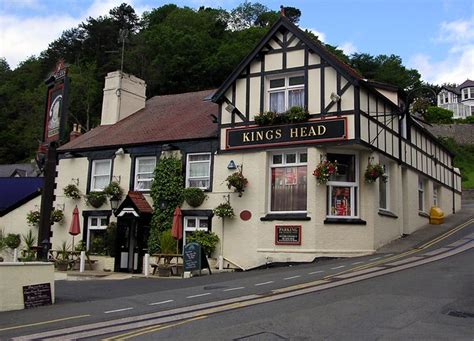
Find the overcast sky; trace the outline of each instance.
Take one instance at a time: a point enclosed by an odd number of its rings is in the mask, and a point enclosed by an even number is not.
[[[405,65],[419,70],[424,80],[431,83],[440,84],[447,82],[458,84],[469,78],[474,80],[474,1],[470,0],[310,0],[278,1],[263,0],[259,2],[274,10],[278,10],[281,4],[299,8],[302,12],[300,26],[315,31],[325,43],[339,46],[348,54],[360,51],[374,55],[383,54],[393,54],[401,56]],[[42,51],[65,30],[76,26],[90,16],[106,15],[110,9],[125,2],[133,6],[138,14],[171,2],[184,6],[197,8],[201,5],[231,9],[243,1],[223,0],[190,0],[184,1],[130,0],[0,0],[0,57],[5,57],[12,68],[30,56],[37,55]]]

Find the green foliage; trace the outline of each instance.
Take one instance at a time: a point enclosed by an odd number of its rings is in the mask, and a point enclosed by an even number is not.
[[[106,200],[106,194],[103,192],[93,191],[85,195],[86,203],[86,204],[94,207],[97,208],[101,207],[105,202]]]
[[[434,106],[429,106],[431,107],[428,107],[425,114],[424,115],[425,120],[430,123],[444,124],[448,124],[453,123],[453,112],[449,110],[442,108]]]
[[[9,233],[4,239],[4,241],[7,247],[11,249],[14,249],[19,247],[21,243],[21,239],[20,234],[15,234]]]
[[[233,218],[235,215],[234,211],[230,203],[226,202],[218,205],[213,211],[213,213],[217,216],[221,218]]]
[[[63,221],[64,217],[64,213],[62,210],[58,209],[53,209],[53,210],[51,213],[51,223],[59,223]]]
[[[227,184],[227,186],[230,190],[233,186],[235,192],[239,193],[239,197],[241,197],[248,183],[247,177],[243,176],[242,169],[238,171],[233,173],[226,178]]]
[[[0,229],[0,253],[6,249],[7,247],[4,233],[3,229]]]
[[[150,234],[148,238],[148,251],[151,255],[159,252],[160,236],[160,230],[155,228],[150,230]]]
[[[36,259],[36,253],[33,249],[33,247],[36,243],[36,237],[33,233],[32,230],[29,230],[26,235],[22,235],[23,243],[25,244],[25,248],[22,251],[22,261],[32,261]]]
[[[68,262],[69,260],[69,254],[70,248],[69,243],[68,245],[66,241],[63,241],[59,250],[58,255],[57,261],[62,262]]]
[[[101,255],[105,256],[107,253],[107,249],[105,240],[104,235],[96,235],[91,238],[90,243],[90,251],[92,254]]]
[[[174,211],[177,206],[181,206],[183,202],[183,195],[184,179],[182,173],[182,163],[180,159],[169,157],[160,158],[154,173],[154,179],[151,190],[151,197],[153,201],[154,209],[153,215],[151,221],[151,227],[150,236],[148,242],[149,253],[156,252],[157,246],[157,242],[159,243],[159,236],[161,231],[171,229]]]
[[[380,176],[381,180],[381,181],[386,182],[387,180],[386,176],[384,176],[384,171],[385,173],[383,166],[380,164],[373,164],[369,163],[364,173],[365,182],[368,183],[374,183]]]
[[[291,123],[305,122],[309,119],[309,115],[308,111],[302,108],[303,107],[294,106],[287,110],[285,114],[287,121]]]
[[[219,238],[215,233],[211,232],[202,231],[198,230],[193,232],[188,235],[187,236],[187,241],[188,243],[195,242],[200,244],[202,248],[206,255],[210,257],[211,255],[215,250],[216,246],[219,242]]]
[[[38,226],[40,219],[40,212],[41,211],[37,210],[27,212],[26,218],[28,225],[33,226]]]
[[[69,184],[63,188],[64,195],[68,198],[75,199],[80,199],[81,195],[79,190],[77,186],[74,184]]]
[[[454,161],[454,166],[460,169],[462,178],[462,189],[474,189],[474,144],[467,145],[463,145],[459,144],[452,138],[440,138],[440,142],[455,154]]]
[[[256,124],[262,126],[274,124],[274,121],[275,123],[277,117],[277,113],[270,111],[265,112],[259,113],[260,114],[254,116],[254,120]]]
[[[309,112],[303,108],[298,106],[294,106],[289,109],[285,112],[281,113],[277,113],[270,111],[264,112],[254,116],[255,124],[262,126],[276,124],[293,123],[304,122],[309,119]]]
[[[190,187],[189,188],[185,188],[183,191],[183,197],[186,202],[191,206],[193,207],[197,207],[201,205],[206,198],[207,196],[202,189],[198,188]]]
[[[103,193],[111,199],[121,200],[121,199],[123,195],[123,190],[120,186],[118,182],[112,181],[109,185],[104,188]]]
[[[459,124],[474,124],[474,115],[470,116],[469,116],[464,119],[458,119],[454,122],[456,123]]]
[[[165,254],[173,254],[177,252],[177,248],[176,250],[177,245],[176,241],[172,236],[170,228],[169,230],[162,231],[159,236],[159,252]]]
[[[106,251],[107,255],[112,256],[110,257],[115,257],[116,253],[116,242],[117,230],[117,226],[116,222],[110,222],[107,228],[105,237]]]

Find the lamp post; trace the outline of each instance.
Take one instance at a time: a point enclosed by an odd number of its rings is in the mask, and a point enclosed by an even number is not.
[[[119,203],[120,200],[118,198],[112,197],[109,199],[112,212],[115,214],[116,210],[118,209]]]

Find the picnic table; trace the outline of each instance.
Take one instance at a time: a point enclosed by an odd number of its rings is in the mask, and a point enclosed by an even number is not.
[[[69,265],[68,267],[72,269],[73,268],[75,264],[80,262],[80,257],[81,251],[65,251],[67,255],[66,257],[68,261]],[[62,260],[63,258],[62,254],[65,252],[62,250],[56,250],[50,249],[49,252],[50,257],[53,261],[58,260]],[[90,267],[91,270],[93,266],[93,264],[97,261],[95,260],[91,260],[89,256],[88,252],[85,253],[86,258],[86,262]]]
[[[181,254],[163,254],[159,253],[157,254],[153,254],[150,256],[155,258],[155,262],[151,262],[150,265],[153,269],[153,270],[152,274],[155,275],[157,270],[160,265],[168,265],[170,266],[172,275],[179,275],[179,271],[181,267],[182,270],[183,262],[183,255]]]

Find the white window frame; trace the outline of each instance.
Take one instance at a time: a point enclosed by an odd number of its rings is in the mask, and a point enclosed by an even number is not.
[[[293,167],[306,166],[306,172],[307,170],[306,178],[307,176],[306,182],[307,190],[308,188],[308,164],[307,160],[308,156],[308,153],[306,149],[294,149],[290,150],[284,150],[274,151],[269,154],[269,164],[268,195],[268,212],[276,214],[295,213],[307,213],[308,200],[306,196],[306,210],[298,211],[271,211],[271,193],[272,179],[271,174],[272,168],[282,168]],[[296,154],[296,163],[286,163],[286,155],[290,154]],[[282,155],[282,164],[273,164],[273,155]],[[306,154],[306,162],[300,162],[300,154]]]
[[[198,231],[209,231],[209,227],[210,221],[209,217],[205,216],[185,216],[184,218],[183,231],[183,245],[186,245],[186,235],[191,232]],[[199,222],[201,221],[199,220],[207,221],[208,228],[201,227],[200,226]],[[195,220],[197,226],[193,227],[189,227],[188,224],[190,220]]]
[[[88,231],[86,239],[86,250],[89,251],[90,249],[90,243],[91,231],[103,230],[107,230],[108,224],[104,225],[92,225],[92,219],[96,219],[100,223],[102,219],[104,219],[108,222],[108,217],[106,216],[89,216],[88,218],[88,222],[87,227]]]
[[[433,205],[437,207],[439,207],[439,192],[440,186],[435,184],[433,184]]]
[[[109,184],[111,180],[112,160],[110,159],[98,159],[92,161],[91,173],[90,190],[91,191],[103,191],[105,187],[104,185],[104,188],[96,188],[95,185],[95,178],[101,176],[108,176],[108,179],[107,184]],[[108,172],[103,174],[95,174],[96,168],[96,164],[100,162],[108,162],[109,166]]]
[[[418,179],[418,187],[418,211],[421,212],[425,212],[426,203],[425,196],[425,180],[423,177],[419,176]],[[420,205],[420,197],[421,199],[421,208]]]
[[[386,185],[385,186],[385,197],[386,207],[381,207],[380,204],[380,197],[379,200],[379,209],[385,211],[389,211],[390,209],[390,177],[389,175],[390,171],[388,162],[384,162],[383,161],[382,166],[384,168],[384,172],[383,176],[384,176],[386,180],[384,183],[383,178],[384,177],[379,177],[379,196],[380,194],[380,186]]]
[[[355,172],[354,176],[355,182],[335,181],[329,180],[327,183],[327,206],[328,210],[327,214],[327,218],[346,219],[358,219],[360,215],[360,210],[359,197],[360,193],[359,178],[359,154],[354,152],[346,151],[328,151],[328,154],[353,155],[355,163],[354,168]],[[333,187],[350,187],[351,209],[351,215],[348,216],[332,215],[330,211],[331,210],[332,190]],[[355,212],[357,206],[357,215]]]
[[[154,162],[154,169],[156,166],[156,162],[157,158],[154,156],[147,156],[145,157],[137,157],[135,160],[135,167],[134,186],[134,190],[137,191],[142,191],[146,192],[151,190],[151,188],[149,189],[144,188],[142,189],[138,188],[138,176],[142,174],[149,174],[147,173],[140,173],[139,170],[139,162],[142,161],[149,160],[153,160]],[[150,178],[142,179],[141,180],[142,182],[147,181],[153,182],[154,175],[154,171],[152,171],[151,174]]]
[[[270,94],[284,91],[285,104],[285,108],[283,112],[289,109],[289,97],[288,95],[290,90],[305,90],[305,82],[301,84],[289,86],[289,79],[295,77],[304,77],[304,73],[293,73],[295,74],[277,75],[267,78],[267,89],[266,96],[267,110],[270,111]],[[283,87],[274,88],[270,88],[270,81],[277,79],[284,79],[285,83]],[[306,93],[303,94],[306,96]]]
[[[191,186],[190,185],[190,180],[208,180],[209,185],[206,187],[197,187],[203,190],[207,190],[210,188],[211,184],[211,172],[212,154],[209,152],[204,152],[202,153],[191,153],[187,154],[186,163],[186,187],[193,187]],[[190,174],[190,165],[197,163],[208,163],[208,175],[205,177],[199,176],[201,177],[191,177]],[[209,156],[209,160],[194,161],[190,161],[190,156],[194,156],[196,155],[207,155]]]

